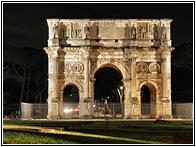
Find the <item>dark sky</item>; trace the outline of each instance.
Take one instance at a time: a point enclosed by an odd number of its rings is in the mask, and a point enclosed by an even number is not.
[[[8,3],[3,3],[3,41],[4,45],[14,46],[19,47],[32,47],[40,49],[43,49],[43,47],[47,46],[48,33],[48,29],[46,21],[47,18],[157,18],[168,18],[173,19],[172,26],[172,46],[176,47],[179,45],[193,41],[193,3],[181,3],[183,2],[175,3],[148,3],[150,2],[144,3],[104,3],[100,4],[96,3],[53,3],[49,2],[45,3],[21,3],[17,2],[13,3]]]

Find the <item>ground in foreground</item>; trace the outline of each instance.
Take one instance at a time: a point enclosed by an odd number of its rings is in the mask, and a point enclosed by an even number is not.
[[[163,121],[154,121],[148,122],[138,121],[58,121],[28,120],[3,120],[3,143],[6,144],[175,144],[193,144],[193,122],[191,121],[186,122],[180,121],[181,122]]]

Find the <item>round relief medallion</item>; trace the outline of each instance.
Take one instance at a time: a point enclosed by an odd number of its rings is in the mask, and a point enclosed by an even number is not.
[[[138,64],[137,65],[136,69],[138,73],[146,73],[148,70],[148,65],[146,63],[142,62]]]
[[[68,73],[72,72],[71,71],[71,65],[68,61],[66,64],[65,62],[65,67],[64,71]]]
[[[158,63],[151,63],[149,66],[149,70],[151,73],[155,72],[153,73],[158,73],[160,71],[160,67]]]
[[[74,64],[73,64],[72,68],[73,72],[82,73],[84,69],[84,67],[82,63],[78,62]]]

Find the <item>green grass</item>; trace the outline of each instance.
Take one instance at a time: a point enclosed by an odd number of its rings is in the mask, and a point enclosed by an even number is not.
[[[3,143],[6,144],[173,144],[173,135],[178,134],[193,135],[193,122],[179,122],[163,123],[147,122],[115,121],[108,122],[82,121],[34,121],[23,121],[19,121],[3,120]]]

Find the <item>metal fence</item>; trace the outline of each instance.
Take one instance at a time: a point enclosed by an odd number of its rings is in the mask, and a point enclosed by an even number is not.
[[[191,119],[193,119],[193,104],[191,103],[173,103],[172,106],[172,113],[174,118]]]
[[[24,119],[45,119],[47,118],[48,108],[48,104],[46,103],[22,103],[21,106],[21,118]],[[104,105],[104,103],[95,103],[94,106],[94,117],[97,118],[103,118],[107,116],[107,117],[116,118],[121,118],[122,116],[122,111],[120,103],[108,103],[108,108],[106,109]],[[172,112],[173,118],[180,119],[193,119],[193,103],[175,103],[173,104],[172,105]],[[64,103],[63,108],[63,117],[64,119],[71,118],[78,118],[79,116],[79,104],[77,103]],[[150,103],[142,103],[141,108],[141,115],[146,117],[149,118],[148,116],[150,116]]]
[[[48,110],[48,104],[46,103],[21,103],[21,118],[24,119],[45,119],[47,118]]]

